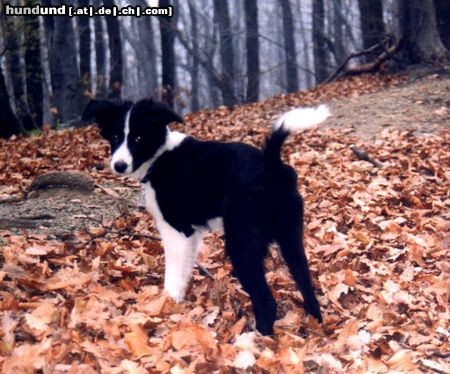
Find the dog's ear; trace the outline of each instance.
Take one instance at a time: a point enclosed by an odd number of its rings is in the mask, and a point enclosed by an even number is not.
[[[88,103],[82,115],[82,120],[85,121],[90,120],[94,120],[98,124],[101,129],[104,129],[111,125],[114,120],[117,120],[117,118],[125,113],[131,107],[132,103],[128,101],[106,100],[101,100],[91,99]]]
[[[174,123],[172,122],[182,123],[184,122],[182,117],[177,113],[173,110],[167,105],[167,108],[163,109],[162,111],[163,115],[167,122],[167,124]]]
[[[84,121],[93,120],[97,121],[98,118],[104,116],[112,109],[113,103],[107,100],[101,100],[91,99],[88,103],[82,115],[82,120]]]
[[[179,115],[168,105],[166,103],[155,101],[152,99],[144,99],[135,104],[136,111],[142,114],[154,124],[167,125],[173,122],[183,123],[183,118]]]

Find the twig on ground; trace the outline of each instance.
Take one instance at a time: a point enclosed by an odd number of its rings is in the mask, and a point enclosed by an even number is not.
[[[17,217],[21,219],[32,220],[48,220],[55,219],[56,217],[52,215],[48,214],[40,214],[36,215],[24,216]]]
[[[0,204],[4,204],[18,202],[25,200],[25,196],[12,196],[7,198],[1,199],[0,200]]]
[[[40,226],[44,226],[48,227],[52,224],[46,220],[39,219],[35,219],[13,218],[15,217],[8,218],[4,217],[0,217],[0,229],[6,229],[8,230],[12,228],[17,228],[30,229],[37,228]]]
[[[369,162],[375,166],[380,168],[384,165],[380,162],[371,158],[366,152],[356,147],[351,147],[352,152],[359,158],[357,159],[363,160]]]
[[[196,264],[201,274],[206,276],[213,280],[215,279],[211,272],[198,262]]]

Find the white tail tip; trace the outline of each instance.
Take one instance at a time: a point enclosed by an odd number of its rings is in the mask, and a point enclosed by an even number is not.
[[[311,128],[321,123],[327,119],[331,114],[328,105],[321,105],[314,108],[299,108],[286,112],[275,124],[273,130],[277,130],[281,128],[286,131],[291,133],[295,133],[303,130]]]

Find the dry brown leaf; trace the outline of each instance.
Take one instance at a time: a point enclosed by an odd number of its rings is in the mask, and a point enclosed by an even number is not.
[[[387,362],[387,364],[391,370],[396,370],[410,372],[418,372],[418,368],[413,362],[412,357],[410,352],[402,349],[396,352]]]
[[[131,332],[125,333],[124,338],[125,342],[130,350],[134,357],[139,358],[146,355],[150,355],[154,353],[154,350],[149,347],[148,342],[148,338],[147,334],[141,326],[137,325],[130,325]]]

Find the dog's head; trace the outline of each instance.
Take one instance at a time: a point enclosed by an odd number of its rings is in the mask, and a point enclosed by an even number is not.
[[[152,158],[161,147],[165,144],[168,131],[166,126],[173,122],[182,122],[182,118],[171,109],[167,104],[149,99],[144,99],[134,104],[129,101],[105,100],[90,100],[82,116],[83,120],[94,119],[100,128],[101,135],[108,140],[111,146],[111,169],[118,174],[129,174],[135,172],[144,163]]]

